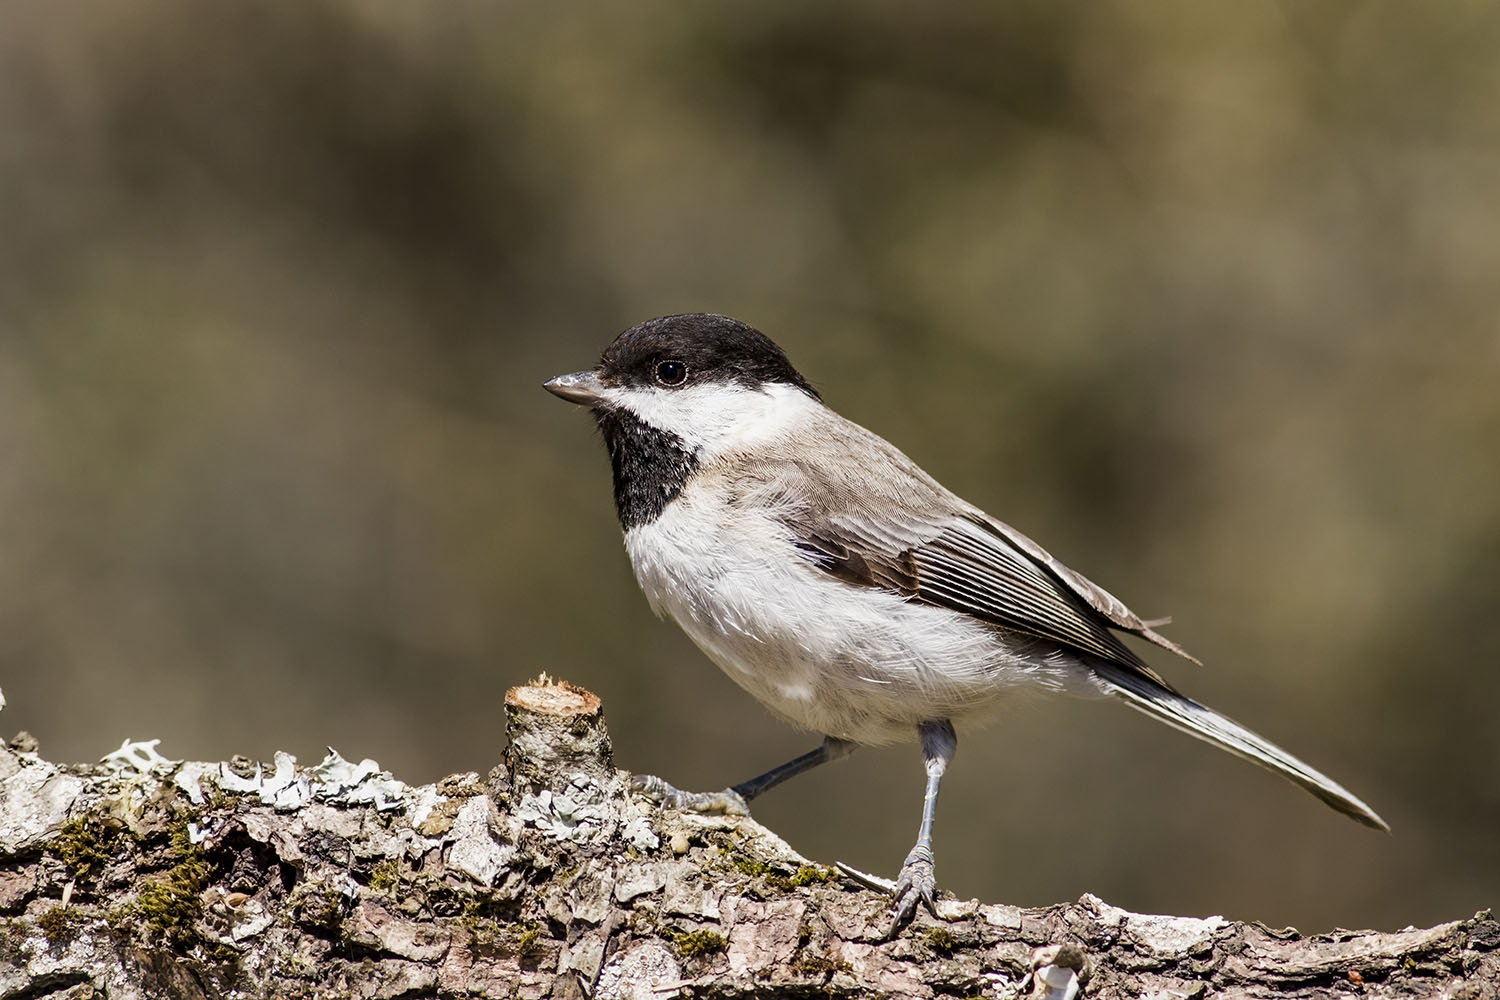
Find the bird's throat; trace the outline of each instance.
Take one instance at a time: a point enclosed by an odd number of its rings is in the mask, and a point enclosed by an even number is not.
[[[689,478],[699,465],[696,455],[677,434],[651,426],[626,410],[595,410],[596,420],[603,436],[612,464],[617,515],[624,530],[654,522],[680,493]]]

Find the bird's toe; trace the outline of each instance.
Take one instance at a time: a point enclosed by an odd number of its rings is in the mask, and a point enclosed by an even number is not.
[[[890,936],[894,936],[914,916],[918,903],[924,905],[929,912],[936,916],[936,885],[934,860],[931,851],[920,844],[907,857],[892,891],[895,901]]]
[[[657,776],[651,775],[633,775],[631,781],[632,790],[656,802],[666,808],[705,813],[714,813],[737,816],[749,816],[748,804],[742,795],[728,788],[715,792],[691,792],[678,789]]]

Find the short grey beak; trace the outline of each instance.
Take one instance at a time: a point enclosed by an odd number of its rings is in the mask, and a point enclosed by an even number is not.
[[[593,369],[553,377],[544,383],[543,387],[557,396],[570,402],[588,406],[593,406],[603,402],[603,387],[597,374]]]

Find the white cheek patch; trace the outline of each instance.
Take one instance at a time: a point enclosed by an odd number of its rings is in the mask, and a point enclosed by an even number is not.
[[[708,462],[734,447],[742,447],[782,434],[822,405],[797,387],[781,383],[769,383],[757,389],[734,384],[713,383],[672,389],[660,387],[610,387],[603,394],[610,403],[632,413],[648,425],[676,435]]]

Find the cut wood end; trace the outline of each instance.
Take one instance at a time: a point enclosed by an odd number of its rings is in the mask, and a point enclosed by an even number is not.
[[[589,716],[598,714],[601,707],[600,698],[588,690],[565,681],[554,680],[544,673],[528,684],[509,688],[504,699],[508,705],[543,714],[562,717],[575,716]]]

